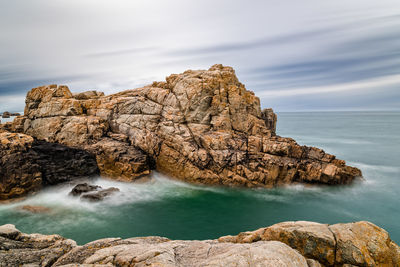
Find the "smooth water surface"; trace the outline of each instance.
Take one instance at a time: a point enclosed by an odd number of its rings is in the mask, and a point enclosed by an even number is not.
[[[57,233],[75,240],[81,244],[104,237],[126,237],[157,235],[175,239],[210,239],[229,234],[236,234],[242,231],[252,230],[282,221],[299,220],[308,220],[326,223],[332,223],[368,220],[386,229],[396,243],[400,243],[400,116],[400,112],[315,112],[311,113],[278,113],[278,135],[295,138],[300,144],[316,146],[362,169],[366,181],[348,186],[326,187],[314,187],[292,186],[274,189],[235,189],[192,185],[168,179],[157,173],[153,173],[154,181],[146,184],[129,184],[116,182],[99,178],[94,182],[104,187],[115,186],[121,189],[121,193],[101,203],[87,203],[67,195],[72,186],[66,185],[49,188],[21,202],[0,206],[0,224],[11,223],[24,232]],[[51,208],[51,212],[46,214],[32,214],[21,210],[17,207],[28,204],[45,206]]]

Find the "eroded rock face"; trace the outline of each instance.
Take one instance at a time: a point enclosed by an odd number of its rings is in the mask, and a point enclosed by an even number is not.
[[[107,96],[93,91],[73,95],[66,86],[53,85],[34,88],[27,95],[24,117],[19,117],[10,127],[16,131],[20,131],[39,139],[84,149],[96,155],[97,162],[102,175],[129,181],[148,174],[152,168],[176,178],[195,183],[208,184],[269,187],[283,184],[296,183],[344,184],[349,183],[356,177],[361,176],[360,170],[345,165],[344,160],[339,160],[320,149],[298,145],[293,139],[280,137],[275,134],[276,124],[276,116],[271,109],[261,110],[259,98],[245,88],[238,80],[233,69],[219,65],[214,65],[209,70],[187,71],[181,74],[173,74],[166,78],[166,82],[155,82],[151,85]]]
[[[30,153],[32,145],[34,141],[32,137],[22,134],[4,132],[0,132],[0,200],[2,200],[24,196],[29,192],[33,192],[39,190],[42,184],[42,175],[40,166],[32,161],[34,157],[33,153]]]
[[[84,150],[68,147],[60,144],[50,143],[40,140],[36,140],[30,136],[24,134],[5,132],[0,132],[0,200],[4,200],[21,197],[33,192],[38,191],[42,186],[55,184],[71,180],[77,178],[93,176],[100,174],[95,159],[93,155]]]
[[[57,235],[23,234],[12,225],[6,225],[0,226],[0,266],[18,266],[24,264],[31,264],[35,266],[180,266],[272,266],[314,267],[329,266],[399,266],[400,249],[389,237],[384,230],[368,222],[361,222],[346,224],[327,225],[309,222],[285,222],[267,228],[263,228],[253,232],[242,233],[237,236],[222,237],[217,240],[193,241],[176,241],[160,237],[142,237],[125,239],[117,238],[110,238],[102,239],[88,243],[82,246],[77,246],[75,242],[61,237]]]
[[[284,243],[300,252],[303,256],[317,261],[325,266],[400,266],[400,248],[390,238],[388,232],[369,222],[364,221],[352,223],[330,225],[311,222],[299,221],[297,222],[287,222],[279,223],[269,227],[259,229],[255,231],[241,233],[236,236],[227,236],[219,238],[219,242],[251,243],[261,241],[279,241]]]

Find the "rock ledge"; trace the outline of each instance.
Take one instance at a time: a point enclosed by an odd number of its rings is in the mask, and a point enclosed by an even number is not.
[[[317,266],[400,266],[400,248],[390,238],[386,231],[368,222],[329,225],[310,222],[299,221],[281,223],[254,231],[242,233],[236,236],[228,236],[222,237],[217,240],[193,241],[170,240],[162,237],[144,237],[124,239],[116,238],[109,238],[97,240],[78,247],[75,242],[57,235],[25,234],[20,232],[12,224],[0,226],[0,266],[83,266],[87,267],[114,266],[275,266],[312,267]]]

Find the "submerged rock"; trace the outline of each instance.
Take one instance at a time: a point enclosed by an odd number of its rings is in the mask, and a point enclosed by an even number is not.
[[[66,86],[49,85],[32,89],[27,95],[26,100],[25,115],[14,122],[11,128],[15,131],[21,131],[36,138],[85,150],[95,155],[99,169],[102,175],[126,181],[132,181],[150,173],[154,168],[163,173],[182,180],[195,183],[253,187],[257,186],[268,187],[293,183],[332,184],[346,184],[361,176],[361,170],[346,165],[344,161],[317,148],[298,145],[293,139],[276,136],[276,114],[270,109],[261,110],[259,98],[249,91],[238,80],[232,68],[214,64],[209,70],[188,70],[181,74],[173,74],[166,78],[166,82],[155,82],[151,85],[106,96],[96,92],[87,92],[73,95]]]
[[[328,225],[309,222],[286,222],[252,232],[242,233],[237,236],[222,237],[217,240],[193,241],[176,241],[160,237],[141,237],[125,239],[117,238],[110,238],[102,239],[88,243],[82,246],[77,246],[75,242],[56,235],[25,234],[21,233],[12,225],[6,225],[0,226],[0,263],[6,266],[18,266],[24,264],[31,264],[35,266],[183,266],[284,266],[303,267],[338,266],[400,266],[400,249],[389,237],[386,231],[368,222],[361,222],[345,224]]]
[[[51,209],[46,207],[40,206],[25,205],[21,207],[18,208],[25,211],[28,211],[32,213],[47,213],[51,211]]]

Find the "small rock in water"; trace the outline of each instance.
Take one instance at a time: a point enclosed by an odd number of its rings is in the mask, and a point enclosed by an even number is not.
[[[2,117],[5,118],[10,118],[11,115],[10,112],[6,111],[4,113],[3,111]]]
[[[34,213],[46,213],[51,211],[51,209],[46,207],[40,206],[25,205],[19,208],[22,210],[29,211],[29,212]]]
[[[103,200],[107,197],[115,193],[121,191],[117,188],[113,187],[94,192],[81,195],[81,199],[89,200],[90,201],[94,202]]]
[[[112,187],[106,189],[102,189],[102,187],[97,185],[91,185],[87,183],[82,183],[77,185],[73,188],[69,194],[75,196],[81,196],[81,199],[87,200],[95,202],[96,201],[100,201],[114,193],[120,191],[118,188]]]
[[[101,189],[101,187],[96,185],[91,185],[87,183],[81,183],[83,184],[78,184],[71,190],[70,195],[77,196],[81,195],[81,194],[89,192],[96,191],[99,189]]]

